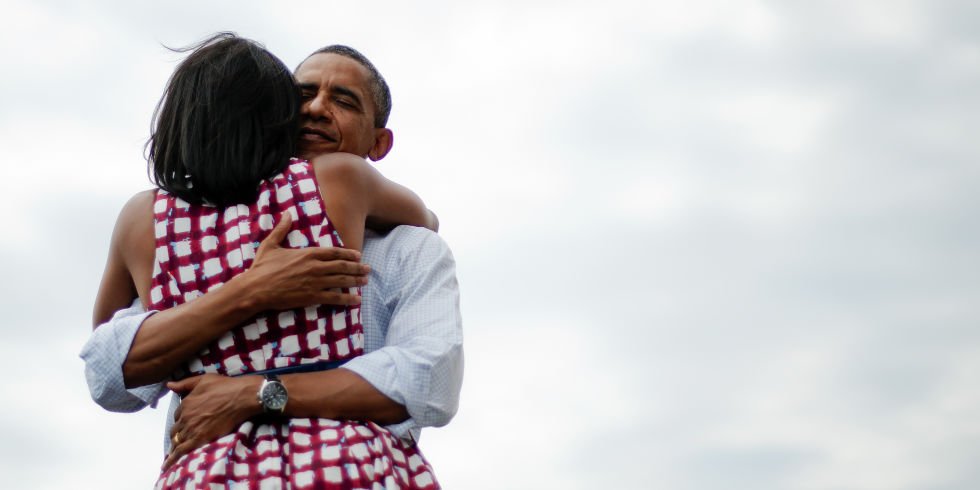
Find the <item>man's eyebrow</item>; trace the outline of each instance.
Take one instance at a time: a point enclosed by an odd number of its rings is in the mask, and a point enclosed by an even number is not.
[[[298,82],[297,85],[301,90],[316,90],[318,86],[314,83],[306,82]]]
[[[331,89],[332,91],[338,93],[336,94],[347,96],[352,98],[359,105],[361,105],[361,101],[357,94],[352,90],[342,86],[333,86]]]

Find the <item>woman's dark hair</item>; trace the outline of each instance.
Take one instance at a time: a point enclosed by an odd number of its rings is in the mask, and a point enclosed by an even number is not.
[[[154,183],[160,188],[193,204],[206,203],[221,207],[256,201],[260,182],[285,170],[294,151],[298,134],[300,95],[292,75],[281,61],[255,42],[229,33],[220,33],[193,46],[173,50],[179,52],[193,51],[175,70],[156,109],[148,146],[148,161]]]

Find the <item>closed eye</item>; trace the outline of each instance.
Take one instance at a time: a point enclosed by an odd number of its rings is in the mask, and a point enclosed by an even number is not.
[[[335,95],[335,102],[345,107],[355,110],[360,110],[361,104],[360,98],[358,96],[354,91],[342,86],[332,86],[332,91]]]
[[[300,90],[301,96],[305,100],[314,98],[317,92],[318,88],[315,84],[308,84],[300,83],[298,85]]]

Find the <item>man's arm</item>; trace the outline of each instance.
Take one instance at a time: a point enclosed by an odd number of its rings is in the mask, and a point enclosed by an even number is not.
[[[366,354],[351,360],[343,368],[357,374],[389,398],[406,407],[410,419],[387,426],[397,436],[418,438],[419,428],[446,425],[457,411],[463,372],[462,325],[454,258],[446,243],[436,234],[422,228],[399,226],[377,242],[377,247],[365,248],[365,259],[377,264],[371,278],[371,283],[379,288],[365,289],[365,300],[361,307],[364,323],[388,326],[379,332],[365,328]]]
[[[364,258],[375,266],[371,274],[371,287],[365,288],[361,310],[365,333],[365,354],[349,361],[340,369],[323,373],[283,376],[283,382],[291,394],[286,409],[289,415],[368,420],[387,426],[399,437],[417,437],[420,427],[445,425],[456,414],[463,370],[462,330],[454,259],[447,245],[437,234],[417,227],[399,226],[383,238],[373,237],[365,241]]]
[[[289,415],[368,420],[387,426],[399,437],[417,437],[421,427],[446,425],[457,412],[463,369],[462,329],[454,258],[444,241],[437,234],[415,227],[399,226],[383,238],[370,238],[364,250],[365,260],[375,265],[371,277],[372,288],[365,288],[361,310],[365,331],[365,354],[349,361],[342,368],[330,372],[283,376],[283,382],[291,394],[286,410]]]

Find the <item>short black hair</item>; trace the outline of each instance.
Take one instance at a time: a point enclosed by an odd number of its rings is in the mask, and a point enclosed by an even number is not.
[[[295,151],[299,125],[300,95],[292,75],[284,63],[257,43],[228,32],[222,32],[192,46],[173,50],[179,52],[193,51],[175,70],[154,113],[147,159],[152,180],[158,187],[193,204],[206,203],[221,207],[256,201],[260,182],[284,171]]]
[[[371,76],[369,80],[371,95],[375,108],[374,121],[375,128],[385,128],[390,114],[392,102],[389,88],[387,83],[383,77],[370,60],[361,53],[353,48],[343,45],[331,45],[320,49],[311,54],[310,56],[323,53],[333,53],[348,57],[358,62],[368,69]]]

